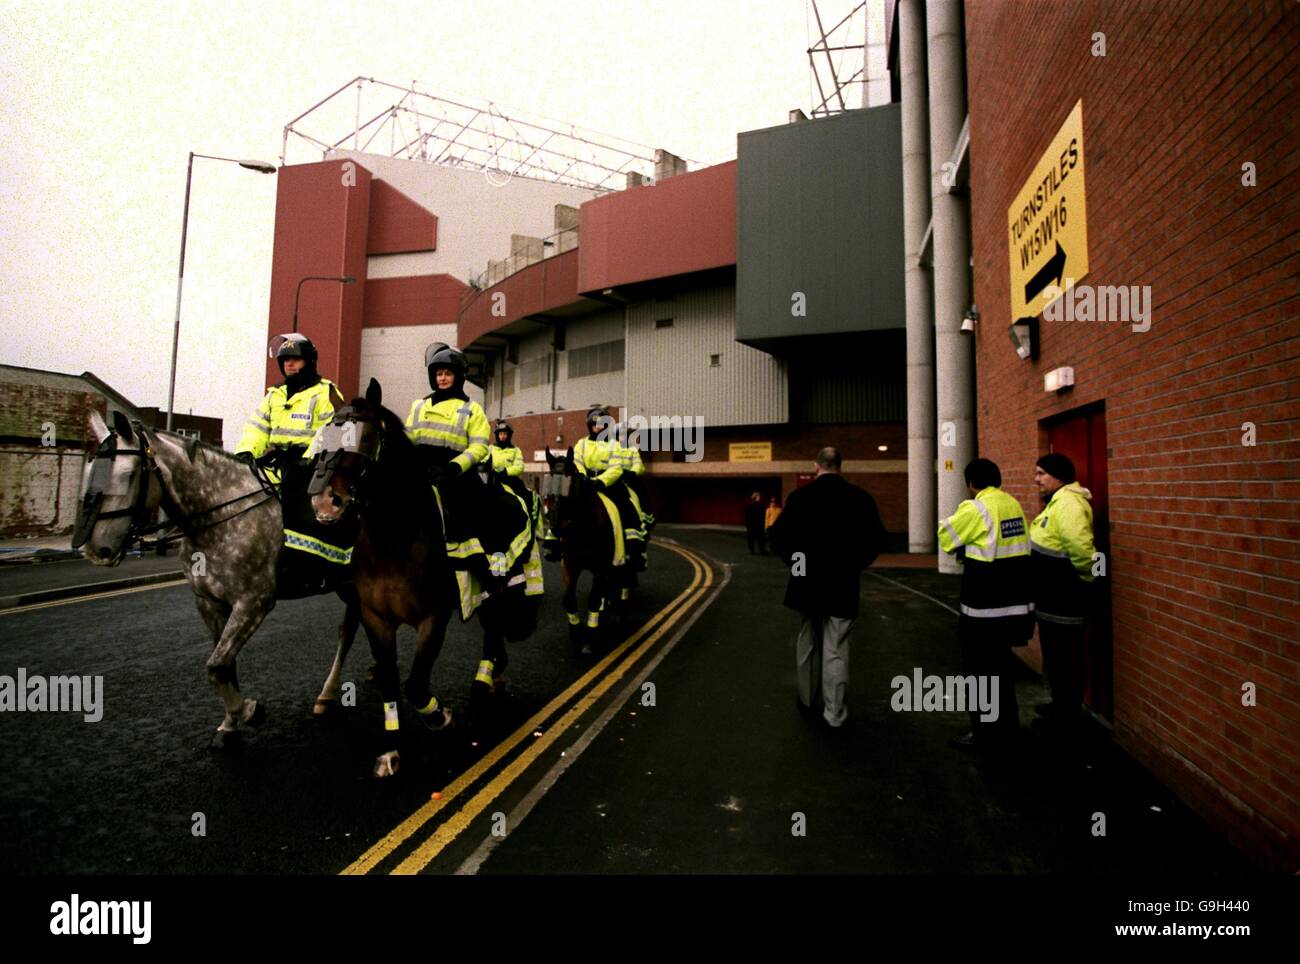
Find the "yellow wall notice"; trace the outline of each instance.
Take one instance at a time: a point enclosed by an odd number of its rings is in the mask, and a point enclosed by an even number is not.
[[[772,447],[771,442],[753,442],[749,443],[729,443],[729,462],[765,462],[772,461]]]
[[[1082,100],[1077,102],[1008,210],[1011,320],[1040,314],[1055,297],[1088,274],[1088,257]]]

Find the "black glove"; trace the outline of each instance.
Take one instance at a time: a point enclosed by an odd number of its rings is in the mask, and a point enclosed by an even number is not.
[[[605,490],[606,486],[604,482],[598,478],[591,480],[591,485],[597,492]]]
[[[436,484],[442,486],[452,482],[461,476],[463,470],[459,463],[452,461],[443,466],[439,471],[436,478]]]
[[[248,465],[250,468],[254,466],[256,461],[251,451],[236,452],[234,457],[238,460]]]

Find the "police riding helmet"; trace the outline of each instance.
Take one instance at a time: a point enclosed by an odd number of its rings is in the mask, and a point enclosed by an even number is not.
[[[318,358],[318,352],[311,340],[302,334],[297,332],[278,336],[272,343],[272,356],[276,359],[281,375],[285,375],[284,367],[286,359],[298,358],[304,362],[304,371],[314,372]]]
[[[586,423],[589,433],[595,427],[600,428],[607,424],[609,419],[609,412],[602,406],[597,406],[589,410],[586,419]]]
[[[459,349],[440,342],[435,342],[426,349],[425,356],[425,363],[431,388],[437,390],[435,373],[438,368],[448,368],[452,370],[455,376],[455,385],[459,386],[466,374],[467,366],[465,357]]]
[[[494,430],[494,439],[502,433],[506,434],[506,444],[509,444],[512,439],[513,429],[507,421],[503,420],[498,420],[495,425]]]

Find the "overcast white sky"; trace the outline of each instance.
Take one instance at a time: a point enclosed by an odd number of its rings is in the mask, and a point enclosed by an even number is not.
[[[139,405],[165,405],[187,152],[278,160],[283,124],[356,75],[493,100],[499,107],[540,114],[707,162],[734,156],[736,132],[783,123],[790,107],[811,108],[805,0],[663,0],[656,2],[556,0],[389,3],[358,2],[178,4],[149,2],[9,3],[0,39],[0,126],[3,259],[0,263],[0,362],[70,372],[93,371]],[[262,393],[276,178],[218,162],[195,160],[175,408],[224,418],[228,444]]]

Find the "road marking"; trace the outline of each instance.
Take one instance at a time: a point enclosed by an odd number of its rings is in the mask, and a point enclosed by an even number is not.
[[[568,712],[475,795],[463,809],[454,814],[441,824],[407,857],[391,873],[395,875],[418,874],[449,844],[453,841],[512,783],[550,746],[599,700],[691,607],[693,603],[707,594],[712,585],[713,569],[685,550],[669,546],[692,561],[697,567],[697,584],[699,565],[703,565],[707,573],[703,584],[646,639],[601,682],[578,700]],[[619,649],[629,646],[630,640]]]
[[[0,610],[0,616],[27,612],[77,603],[92,601],[157,589],[170,588],[185,584],[185,578],[182,573],[176,580],[164,581],[146,585],[84,595],[8,608]]]
[[[686,552],[662,540],[658,545],[676,552],[692,563],[694,574],[690,585],[646,622],[630,637],[540,710],[510,736],[453,781],[441,790],[441,799],[429,801],[373,845],[355,861],[342,871],[341,875],[356,875],[368,873],[487,772],[520,743],[532,737],[532,733],[620,657],[658,622],[689,597],[702,580],[701,566]]]
[[[671,638],[612,701],[603,714],[591,725],[508,815],[507,823],[511,833],[519,826],[545,794],[557,783],[560,777],[583,753],[605,727],[635,696],[641,686],[728,585],[731,577],[732,567],[725,563],[723,579],[700,605],[695,607],[686,622],[678,628]],[[477,873],[494,848],[507,838],[489,835],[466,861],[455,871],[455,875],[471,875]]]
[[[936,604],[954,614],[960,616],[960,612],[947,604],[925,593],[901,583],[868,570],[867,574],[922,597]]]

